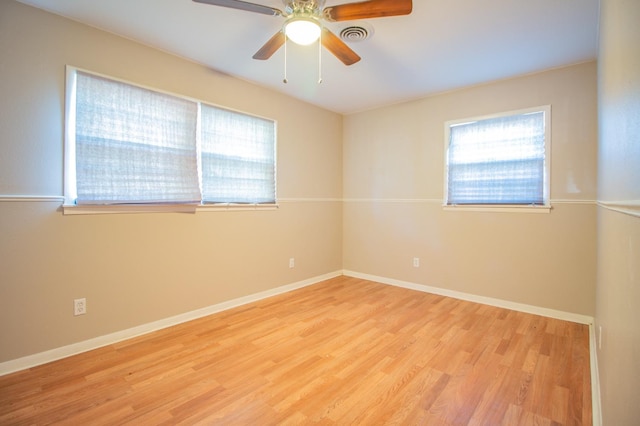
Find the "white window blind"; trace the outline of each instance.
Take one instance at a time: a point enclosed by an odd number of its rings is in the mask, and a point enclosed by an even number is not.
[[[202,189],[204,202],[221,203],[231,202],[242,203],[275,203],[275,151],[273,142],[275,137],[275,127],[273,121],[262,119],[236,112],[202,104],[201,112]]]
[[[78,205],[119,204],[275,203],[275,122],[270,120],[203,104],[193,100],[151,90],[70,68],[68,73],[67,110],[67,135],[65,151],[65,203]]]
[[[78,71],[76,90],[76,130],[75,134],[76,160],[77,203],[133,203],[194,202],[200,199],[197,169],[196,134],[197,104],[191,101],[83,73]]]
[[[546,130],[545,111],[537,111],[448,125],[449,135],[449,142],[447,154],[447,205],[465,204],[526,205],[543,205],[547,203],[546,174]]]

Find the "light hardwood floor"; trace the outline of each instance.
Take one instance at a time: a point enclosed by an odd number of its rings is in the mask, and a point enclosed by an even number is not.
[[[587,326],[404,289],[348,277],[339,277],[302,289],[21,372],[0,377],[0,424],[122,424],[153,425],[160,424],[305,425],[309,424],[342,425],[420,424],[429,425],[588,425],[592,424],[588,330]]]

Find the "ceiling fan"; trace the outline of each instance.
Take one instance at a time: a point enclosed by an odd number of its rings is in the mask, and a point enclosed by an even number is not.
[[[285,42],[287,38],[299,44],[310,44],[320,38],[322,45],[347,66],[358,62],[361,58],[337,36],[328,29],[322,25],[322,21],[333,22],[403,15],[411,14],[412,8],[412,0],[370,0],[332,6],[324,7],[325,0],[283,0],[285,10],[238,0],[192,0],[199,3],[225,7],[285,18],[284,26],[253,55],[254,59],[265,60],[270,58]]]

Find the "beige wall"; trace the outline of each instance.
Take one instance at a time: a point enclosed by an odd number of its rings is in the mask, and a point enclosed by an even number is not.
[[[596,218],[597,116],[596,63],[592,62],[430,97],[412,102],[346,116],[344,124],[344,266],[346,270],[579,314],[593,316],[595,310]],[[442,206],[444,186],[444,121],[532,107],[547,104],[552,107],[551,178],[552,211],[547,214],[456,211],[443,211]],[[412,267],[412,257],[420,257],[420,268]]]
[[[0,202],[0,362],[58,347],[344,268],[359,272],[588,315],[596,314],[596,335],[601,325],[603,340],[598,352],[604,425],[632,425],[640,416],[638,401],[640,369],[640,324],[637,305],[640,295],[640,218],[606,208],[609,201],[634,211],[640,197],[640,31],[640,5],[633,0],[603,0],[602,5],[599,75],[599,199],[605,203],[597,209],[590,201],[596,199],[596,133],[595,64],[589,63],[426,98],[413,102],[347,116],[342,117],[134,43],[10,1],[0,1],[0,195],[62,195],[64,66],[69,64],[278,120],[278,196],[286,200],[276,211],[219,213],[62,216],[58,202]],[[552,104],[552,196],[554,208],[549,214],[480,213],[443,211],[443,122],[449,120],[544,104]],[[73,318],[70,304],[75,297],[88,297],[88,315]],[[412,257],[421,257],[421,268],[412,268]],[[287,260],[296,256],[296,269],[288,269]]]
[[[59,347],[240,297],[340,270],[342,263],[342,175],[342,117],[138,44],[9,0],[0,0],[0,195],[62,195],[63,182],[63,120],[65,64],[71,65],[270,118],[278,121],[278,197],[283,200],[276,211],[218,212],[82,216],[62,216],[59,202],[11,202],[0,199],[0,362]],[[72,300],[79,297],[87,297],[88,315],[73,317]],[[296,257],[296,268],[288,269],[288,258]]]
[[[198,65],[12,1],[2,1],[0,11],[0,195],[62,195],[64,67],[68,64],[278,120],[278,193],[281,207],[276,211],[80,216],[62,216],[58,202],[0,202],[0,362],[70,344],[290,283],[344,269],[585,315],[594,314],[596,193],[596,65],[589,63],[463,90],[344,117],[224,75]],[[546,104],[552,104],[552,196],[555,208],[548,214],[443,212],[443,121]],[[72,299],[86,296],[89,313],[81,317],[72,316]],[[411,267],[412,257],[421,257],[421,268]],[[288,257],[296,257],[296,269],[288,269]]]
[[[638,399],[640,392],[640,282],[640,28],[640,3],[635,0],[603,0],[601,7],[599,66],[599,199],[601,203],[598,215],[598,267],[596,317],[596,336],[602,331],[601,348],[597,351],[601,390],[603,425],[637,425],[640,414]],[[615,207],[628,212],[615,211]]]

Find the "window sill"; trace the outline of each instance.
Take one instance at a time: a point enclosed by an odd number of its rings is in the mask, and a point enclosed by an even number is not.
[[[446,211],[464,211],[487,212],[516,213],[550,213],[551,205],[474,205],[443,205],[443,209]]]
[[[245,211],[268,210],[277,210],[278,204],[242,204],[223,203],[219,204],[128,204],[106,205],[62,205],[63,215],[85,215],[108,214],[129,214],[152,213],[189,213],[194,214],[198,212],[227,211]]]
[[[261,204],[245,204],[223,203],[218,204],[208,204],[198,205],[195,210],[199,212],[201,211],[205,212],[216,211],[246,211],[269,210],[277,210],[279,206],[277,203]]]

